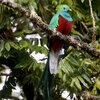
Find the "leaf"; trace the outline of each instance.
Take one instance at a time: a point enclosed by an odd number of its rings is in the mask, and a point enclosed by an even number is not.
[[[55,4],[56,0],[52,0],[52,4]]]
[[[5,49],[8,51],[10,51],[10,47],[11,49],[9,42],[5,43]]]
[[[15,32],[15,36],[18,37],[19,36],[23,36],[23,32],[21,31],[19,32]]]
[[[100,91],[100,80],[98,79],[96,79],[95,84],[95,85]]]
[[[59,4],[63,3],[64,0],[59,0]]]
[[[67,70],[67,72],[71,73],[69,72],[73,73],[73,70],[71,66],[66,59],[67,58],[63,59],[60,63],[61,66],[62,64],[63,70]]]
[[[24,28],[23,33],[32,33],[32,30],[30,30],[26,28]]]
[[[64,74],[63,77],[63,81],[66,82],[66,74]]]
[[[47,39],[45,38],[41,38],[40,40],[41,46],[43,46],[47,43]]]
[[[79,81],[77,77],[75,79],[75,84],[79,90],[82,90],[82,88]]]
[[[22,40],[21,39],[20,44],[21,49],[28,47],[29,44],[28,41]]]
[[[76,58],[74,58],[71,54],[67,56],[66,59],[68,62],[76,66],[80,66]]]
[[[10,45],[17,50],[19,49],[19,48],[18,44],[17,44],[13,42],[9,42]]]
[[[0,40],[0,52],[2,52],[4,48],[4,41],[2,40]]]
[[[15,68],[23,68],[24,66],[20,63],[16,65]]]
[[[65,65],[62,60],[59,65],[61,69],[64,73],[69,74],[69,73],[66,67],[65,66]]]
[[[32,45],[32,50],[36,52],[37,53],[46,54],[47,56],[48,51],[46,47],[42,46],[40,46],[34,45],[33,47]]]
[[[89,88],[87,84],[81,76],[78,76],[78,78],[83,85],[87,88]]]
[[[38,68],[39,63],[36,62],[36,60],[33,60],[28,69],[28,70],[33,69],[33,72],[36,68],[37,66]]]
[[[71,0],[66,0],[66,2],[68,5],[72,5],[73,3],[73,1]]]
[[[77,31],[73,28],[72,27],[71,33],[77,35],[78,35],[83,38],[83,37],[79,31]]]
[[[66,64],[66,67],[69,72],[73,73],[73,70],[71,66],[68,62],[64,63]]]
[[[34,45],[36,45],[36,47],[39,43],[39,40],[36,38],[32,40],[34,40]]]
[[[47,55],[48,51],[46,47],[42,46],[41,47],[41,52],[39,52]]]
[[[85,59],[81,62],[81,66],[85,65],[83,64],[91,65],[91,60],[89,59]]]
[[[91,80],[89,78],[86,74],[82,74],[82,76],[85,80],[91,84]]]
[[[32,62],[28,68],[29,71],[31,68],[33,68],[34,64],[34,62]]]
[[[82,4],[85,0],[81,0]]]
[[[61,71],[60,67],[58,67],[58,74],[61,79],[63,76],[62,69]]]
[[[73,77],[70,85],[72,88],[74,85],[75,79]]]

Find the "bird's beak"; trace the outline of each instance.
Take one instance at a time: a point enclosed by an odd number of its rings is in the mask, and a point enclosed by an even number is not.
[[[69,11],[72,11],[72,9],[69,9]]]

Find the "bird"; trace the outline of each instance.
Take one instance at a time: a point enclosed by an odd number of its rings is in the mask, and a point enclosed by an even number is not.
[[[61,35],[69,35],[70,32],[72,28],[72,22],[73,20],[71,16],[68,11],[70,10],[69,6],[67,5],[58,5],[56,9],[57,11],[57,12],[52,18],[49,25],[52,29],[56,29],[55,30],[60,32],[61,33],[63,34]],[[58,38],[60,37],[56,35],[56,36],[51,37],[50,39],[50,43],[49,50],[50,48],[49,53],[49,63],[48,61],[49,65],[49,70],[51,74],[55,74],[57,73],[58,65],[59,64],[58,61],[59,61],[58,58],[59,60],[60,51],[62,48],[63,44],[60,38]]]
[[[62,50],[63,44],[59,36],[55,35],[56,36],[51,36],[48,40],[49,44],[48,42],[49,45],[48,46],[49,50],[48,55],[47,62],[43,72],[40,78],[40,82],[39,80],[36,91],[38,91],[40,86],[43,80],[44,84],[45,90],[45,100],[51,100],[51,92],[52,88],[51,90],[52,86],[51,88],[52,84],[51,85],[52,81],[52,76],[56,74],[57,72],[58,65],[58,61],[60,53],[61,48]],[[67,5],[61,4],[63,5],[58,5],[56,9],[57,11],[57,12],[52,18],[49,25],[50,27],[51,28],[62,33],[62,35],[69,35],[70,32],[72,28],[72,18],[68,11],[70,10],[69,6]]]

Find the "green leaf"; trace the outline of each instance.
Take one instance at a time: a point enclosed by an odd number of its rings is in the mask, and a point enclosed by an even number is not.
[[[75,84],[79,90],[82,90],[82,88],[79,81],[77,77],[75,79]]]
[[[69,72],[73,73],[73,70],[71,66],[68,62],[64,63],[66,64],[66,67]]]
[[[65,0],[66,2],[66,4],[71,5],[73,4],[73,1],[71,0]]]
[[[33,60],[28,69],[28,70],[33,69],[33,71],[38,67],[39,63],[36,62],[36,60]]]
[[[42,46],[41,47],[41,52],[39,52],[47,55],[48,51],[46,47]]]
[[[64,67],[63,68],[63,71],[64,69],[67,73],[73,73],[73,70],[71,66],[66,59],[66,58],[60,61],[60,66]],[[66,70],[67,70],[68,71],[66,71]]]
[[[91,65],[91,60],[89,59],[85,59],[81,62],[81,66],[85,65],[83,64]]]
[[[82,76],[85,80],[91,84],[91,80],[89,78],[86,74],[82,74]]]
[[[68,74],[69,74],[69,73],[63,60],[61,61],[60,61],[59,65],[61,70],[65,73]]]
[[[77,31],[73,28],[72,27],[71,33],[75,35],[78,35],[83,38],[83,37],[79,31]]]
[[[78,76],[78,78],[83,85],[87,88],[89,88],[87,84],[81,76]]]
[[[74,87],[74,85],[80,90],[82,90],[82,88],[80,84],[80,82],[76,76],[74,79],[73,77],[70,85],[72,87]]]
[[[20,63],[16,65],[15,68],[23,68],[24,66]]]
[[[73,77],[70,85],[71,87],[75,87],[74,86],[75,79]]]
[[[44,37],[40,39],[41,46],[44,46],[47,42],[47,38],[44,38]]]
[[[55,4],[56,0],[52,0],[52,4]]]
[[[59,76],[61,79],[63,75],[61,70],[60,69],[59,67],[58,72]]]
[[[95,84],[95,85],[100,91],[100,80],[98,79],[96,79]]]
[[[21,39],[20,44],[21,49],[28,47],[29,44],[28,41],[22,40]]]
[[[39,43],[39,40],[36,38],[32,40],[34,40],[34,45],[36,45],[36,47]]]
[[[30,30],[26,28],[23,30],[23,33],[32,33],[32,30]]]
[[[0,52],[2,52],[4,48],[4,41],[2,40],[0,40]]]
[[[5,43],[5,49],[8,51],[10,51],[10,47],[11,49],[9,42]]]
[[[69,74],[68,70],[65,68],[63,67],[61,68],[64,73]]]
[[[34,62],[32,62],[28,68],[29,71],[31,68],[33,68],[34,64]]]
[[[43,46],[39,46],[36,45],[32,46],[32,50],[36,52],[36,53],[47,54],[48,52],[47,48]]]
[[[63,77],[63,81],[66,82],[66,74],[64,74]]]
[[[73,57],[73,56],[69,54],[65,59],[71,64],[72,64],[76,66],[80,66],[80,65],[77,60],[77,59]]]
[[[17,50],[19,49],[19,48],[18,44],[17,44],[13,42],[9,42],[11,46]]]
[[[81,0],[82,4],[85,0]]]
[[[64,0],[59,0],[59,4],[63,3]]]

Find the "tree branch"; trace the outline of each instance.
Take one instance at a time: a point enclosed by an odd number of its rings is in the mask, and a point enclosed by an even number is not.
[[[100,100],[100,96],[96,96],[91,94],[87,91],[83,91],[85,92],[82,92],[82,96],[84,100]]]
[[[79,47],[84,50],[88,52],[92,55],[96,57],[100,57],[100,50],[98,50],[88,45],[87,43],[81,42],[75,39],[71,36],[63,36],[60,32],[56,32],[49,27],[49,25],[48,25],[42,21],[42,19],[37,15],[35,11],[32,11],[28,10],[20,5],[20,4],[12,2],[9,0],[0,0],[0,3],[10,7],[18,11],[28,18],[34,23],[32,24],[36,24],[41,28],[46,31],[46,33],[50,34],[48,35],[54,34],[52,35],[57,35],[62,39],[64,40],[71,45],[73,45],[75,47]]]
[[[0,73],[0,76],[10,76],[10,74],[4,73]]]
[[[93,12],[91,1],[92,0],[89,0],[90,11],[92,19],[93,27],[93,28],[92,41],[93,46],[95,47],[96,36],[96,32],[95,21],[94,17]]]

